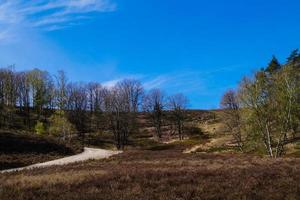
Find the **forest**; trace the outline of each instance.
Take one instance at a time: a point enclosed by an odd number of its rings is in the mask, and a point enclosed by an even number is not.
[[[137,120],[138,114],[143,112],[148,115],[155,129],[155,134],[158,138],[162,138],[162,119],[167,118],[169,124],[172,124],[181,139],[183,138],[183,124],[188,101],[186,97],[180,93],[168,96],[160,89],[152,89],[146,93],[140,81],[132,79],[125,79],[118,82],[114,87],[104,87],[99,83],[93,82],[87,83],[69,82],[65,72],[60,71],[54,76],[50,75],[47,71],[36,69],[18,72],[12,66],[0,69],[0,129],[24,130],[41,135],[51,135],[67,141],[75,135],[79,137],[83,143],[84,139],[86,133],[105,131],[109,131],[114,136],[115,144],[118,149],[123,149],[127,142],[129,134],[137,131]],[[166,117],[165,111],[168,113]]]

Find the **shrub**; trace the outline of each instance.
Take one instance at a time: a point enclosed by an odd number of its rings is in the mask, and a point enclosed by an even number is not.
[[[39,135],[44,135],[46,132],[46,130],[43,122],[38,121],[36,125],[35,126],[35,132]]]

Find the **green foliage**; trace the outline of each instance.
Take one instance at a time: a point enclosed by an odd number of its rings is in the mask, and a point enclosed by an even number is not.
[[[35,131],[38,135],[42,135],[46,134],[46,130],[43,122],[38,121],[35,126]]]
[[[242,127],[246,134],[248,145],[256,148],[260,150],[263,145],[267,153],[272,157],[282,156],[284,153],[284,146],[295,137],[300,124],[299,120],[300,104],[300,72],[298,66],[300,63],[287,63],[281,67],[274,56],[267,69],[256,72],[254,78],[244,78],[240,85],[239,95],[239,99],[242,106]],[[298,56],[297,51],[293,51],[292,57]]]
[[[63,137],[63,139],[70,138],[71,134],[75,132],[75,128],[74,127],[68,120],[65,116],[64,111],[59,111],[58,109],[50,118],[49,134],[56,136]]]

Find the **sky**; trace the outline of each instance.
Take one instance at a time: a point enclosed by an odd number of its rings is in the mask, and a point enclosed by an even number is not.
[[[53,74],[60,70],[64,70],[71,81],[97,81],[109,87],[123,78],[130,78],[139,79],[147,90],[158,87],[163,89],[167,94],[184,93],[189,99],[189,107],[197,109],[211,109],[218,108],[221,96],[227,89],[236,88],[242,77],[246,75],[250,75],[256,70],[267,65],[272,55],[276,55],[280,61],[284,62],[289,54],[293,49],[300,48],[300,0],[200,0],[67,0],[0,0],[0,67],[15,65],[15,70],[27,70],[35,68],[46,70]]]

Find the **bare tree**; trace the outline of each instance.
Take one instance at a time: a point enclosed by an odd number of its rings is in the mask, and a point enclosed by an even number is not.
[[[113,132],[116,143],[117,149],[123,149],[128,142],[129,133],[133,132],[136,128],[137,115],[140,102],[141,96],[143,92],[143,88],[140,82],[136,80],[128,79],[119,82],[112,88],[104,92],[105,100],[105,110],[108,115],[108,117],[110,124],[110,128]]]
[[[127,107],[124,95],[121,90],[120,91],[117,87],[113,87],[107,94],[105,100],[105,104],[106,110],[110,124],[110,129],[112,130],[116,144],[117,149],[123,149],[126,143],[129,132],[128,109],[128,105]]]
[[[26,72],[19,72],[17,75],[18,84],[17,82],[18,97],[18,104],[20,111],[24,113],[24,123],[28,129],[29,131],[31,128],[30,107],[30,85],[27,74]]]
[[[74,124],[77,130],[82,141],[83,146],[84,145],[85,135],[85,133],[87,129],[87,111],[87,92],[86,85],[81,83],[70,83],[72,84],[68,84],[68,96],[69,96],[67,105],[69,114],[69,119],[72,124]]]
[[[14,65],[9,67],[1,70],[0,73],[0,81],[1,93],[0,91],[1,98],[1,102],[2,116],[2,120],[1,120],[3,125],[10,128],[13,126],[15,111],[16,104],[17,100],[17,79],[16,74],[14,70]]]
[[[224,94],[221,101],[221,107],[223,110],[223,119],[226,127],[232,135],[240,150],[243,151],[243,143],[241,129],[240,112],[239,108],[240,109],[237,96],[235,91],[231,90],[227,90]]]
[[[97,83],[90,83],[87,85],[88,101],[88,108],[90,116],[90,129],[96,131],[100,129],[100,125],[103,120],[104,116],[103,117],[104,108],[104,104],[106,89],[101,86],[101,84]]]
[[[122,93],[124,104],[125,105],[128,112],[128,118],[130,126],[129,127],[129,132],[133,132],[138,129],[137,117],[140,105],[141,105],[141,100],[144,90],[140,81],[133,79],[126,79],[121,81],[116,84],[116,89],[120,91]]]
[[[140,104],[141,97],[143,93],[143,88],[141,83],[140,82],[140,81],[133,79],[126,79],[122,81],[121,81],[116,84],[116,87],[122,91],[123,93],[123,95],[126,99],[126,103],[128,107],[129,111],[129,112],[136,113],[138,112],[138,108]]]
[[[155,126],[156,136],[159,138],[163,137],[162,136],[162,130],[161,130],[163,122],[163,112],[165,105],[165,98],[163,92],[159,89],[152,89],[144,96],[143,101],[143,110],[147,113],[148,113],[152,121],[154,128]]]
[[[67,89],[68,81],[66,75],[64,71],[60,70],[55,78],[56,78],[56,96],[57,106],[60,110],[64,110],[66,109],[67,99]]]
[[[188,100],[183,94],[179,93],[171,96],[168,98],[168,106],[170,110],[171,114],[171,119],[175,124],[179,138],[180,140],[184,139],[184,123],[186,119],[186,110],[188,102]]]

